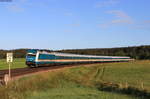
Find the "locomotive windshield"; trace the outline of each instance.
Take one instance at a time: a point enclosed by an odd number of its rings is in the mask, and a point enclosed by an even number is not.
[[[29,61],[35,61],[36,55],[34,54],[27,54],[26,60]]]
[[[27,57],[30,58],[37,56],[34,54],[27,54]]]
[[[37,56],[34,54],[27,54],[27,56]]]

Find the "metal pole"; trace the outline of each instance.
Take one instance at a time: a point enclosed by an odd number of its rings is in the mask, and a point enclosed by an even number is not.
[[[11,67],[10,61],[9,64],[9,77],[11,77],[11,70],[10,65]]]

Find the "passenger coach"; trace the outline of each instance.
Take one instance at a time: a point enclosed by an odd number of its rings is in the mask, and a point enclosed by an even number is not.
[[[64,53],[52,52],[39,50],[31,49],[27,51],[26,60],[26,64],[30,67],[35,67],[49,65],[67,64],[82,63],[89,63],[106,62],[124,62],[132,60],[130,57],[126,57],[114,56],[101,56],[91,55],[87,55],[71,54]]]

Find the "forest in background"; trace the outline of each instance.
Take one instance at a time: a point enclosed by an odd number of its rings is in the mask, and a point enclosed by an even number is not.
[[[114,56],[129,56],[135,59],[150,59],[150,45],[146,45],[144,46],[136,46],[128,47],[112,48],[100,48],[84,49],[72,49],[56,50],[52,50],[56,52],[70,53],[86,55],[99,55]],[[15,49],[13,50],[0,50],[0,59],[6,58],[6,53],[9,52],[13,52],[14,54],[14,58],[25,58],[26,54],[26,53],[28,49]],[[47,49],[42,49],[45,50]]]

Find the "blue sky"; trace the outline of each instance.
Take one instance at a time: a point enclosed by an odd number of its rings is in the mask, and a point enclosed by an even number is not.
[[[0,2],[0,32],[1,36],[0,41],[0,49],[5,49],[28,48],[35,48],[58,49],[91,48],[106,48],[127,46],[144,45],[150,45],[150,4],[150,0],[12,0],[12,2]]]

